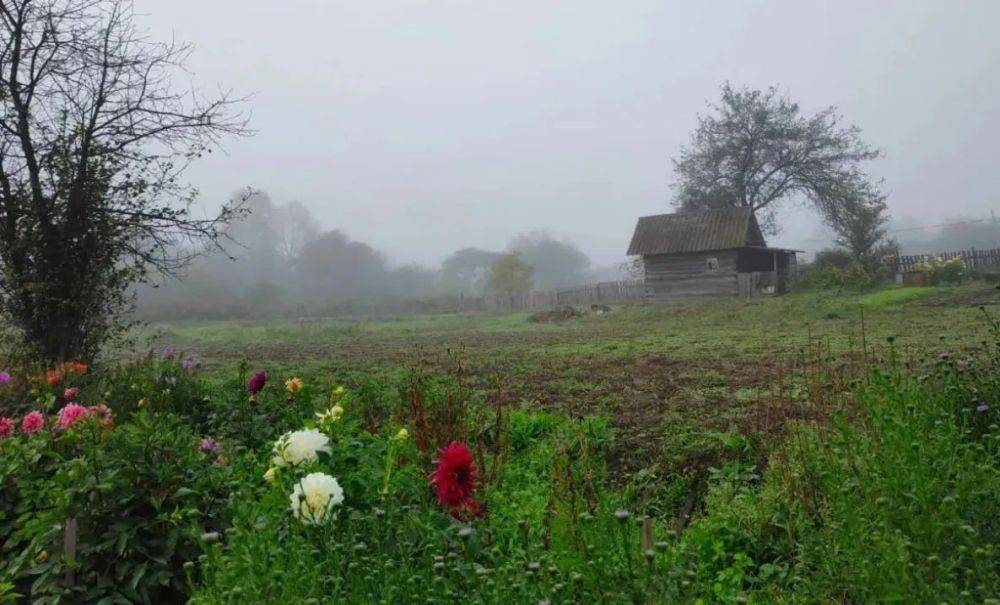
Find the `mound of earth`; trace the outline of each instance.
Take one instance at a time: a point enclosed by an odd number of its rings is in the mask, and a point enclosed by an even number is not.
[[[546,322],[558,322],[563,321],[577,317],[580,317],[584,314],[570,305],[561,305],[549,310],[540,311],[533,314],[529,317],[529,321],[537,323]]]

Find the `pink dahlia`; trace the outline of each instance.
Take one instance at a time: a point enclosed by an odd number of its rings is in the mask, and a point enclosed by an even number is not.
[[[104,428],[109,430],[114,428],[115,424],[111,410],[106,405],[96,405],[94,406],[90,406],[88,410],[89,415],[98,418],[100,423]]]
[[[13,419],[6,417],[0,417],[0,439],[4,439],[9,437],[13,434],[15,426],[15,422]]]
[[[66,389],[65,390],[63,396],[65,400],[70,402],[74,402],[78,399],[79,389],[76,387],[71,387]]]
[[[45,417],[41,412],[36,410],[25,415],[21,424],[22,432],[27,435],[31,435],[42,429],[45,423]]]
[[[59,410],[57,422],[58,426],[63,429],[68,429],[81,422],[86,420],[91,412],[87,408],[79,404],[71,403]]]
[[[199,440],[198,447],[202,452],[209,453],[218,453],[221,449],[221,444],[216,440],[210,437],[204,437]]]

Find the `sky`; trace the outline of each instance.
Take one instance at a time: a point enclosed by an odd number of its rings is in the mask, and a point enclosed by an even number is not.
[[[868,167],[873,177],[884,178],[890,211],[899,224],[933,224],[958,217],[981,218],[1000,210],[1000,176],[996,147],[1000,137],[1000,3],[996,1],[677,2],[663,1],[433,0],[135,0],[140,23],[154,37],[193,43],[188,83],[208,92],[222,88],[247,96],[254,136],[231,141],[185,173],[207,207],[245,186],[266,190],[278,204],[296,199],[312,210],[323,229],[337,228],[384,251],[393,261],[435,265],[453,251],[468,246],[502,250],[514,234],[541,229],[576,243],[599,266],[620,262],[638,216],[671,211],[672,161],[723,82],[758,88],[776,85],[810,113],[832,105],[885,155]],[[830,237],[807,206],[791,201],[778,214],[783,230],[768,243],[815,251]]]

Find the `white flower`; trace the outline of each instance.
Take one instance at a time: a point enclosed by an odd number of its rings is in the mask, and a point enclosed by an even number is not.
[[[275,467],[271,467],[264,473],[264,479],[269,483],[275,483],[277,480],[277,473],[278,469]]]
[[[332,423],[340,420],[344,413],[344,408],[339,405],[335,405],[323,412],[316,413],[317,420],[322,424]]]
[[[288,433],[279,438],[275,444],[273,462],[274,466],[279,467],[317,461],[319,452],[330,453],[329,438],[317,429],[305,429]]]
[[[308,525],[323,523],[330,515],[334,507],[341,504],[344,499],[344,493],[336,478],[320,472],[315,472],[307,475],[297,482],[290,497],[292,514],[299,520]]]

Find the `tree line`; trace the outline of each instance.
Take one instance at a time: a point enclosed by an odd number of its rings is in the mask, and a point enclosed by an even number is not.
[[[491,292],[508,292],[578,285],[594,278],[589,258],[571,241],[557,239],[544,231],[522,233],[512,238],[504,251],[469,247],[452,252],[436,269],[413,263],[396,264],[373,245],[353,239],[341,230],[321,230],[309,209],[299,202],[276,203],[266,191],[237,196],[246,215],[229,226],[224,235],[229,241],[224,250],[214,250],[195,259],[177,279],[163,279],[138,286],[136,315],[143,319],[273,317],[361,313],[382,310],[454,308],[456,299],[482,296]]]

